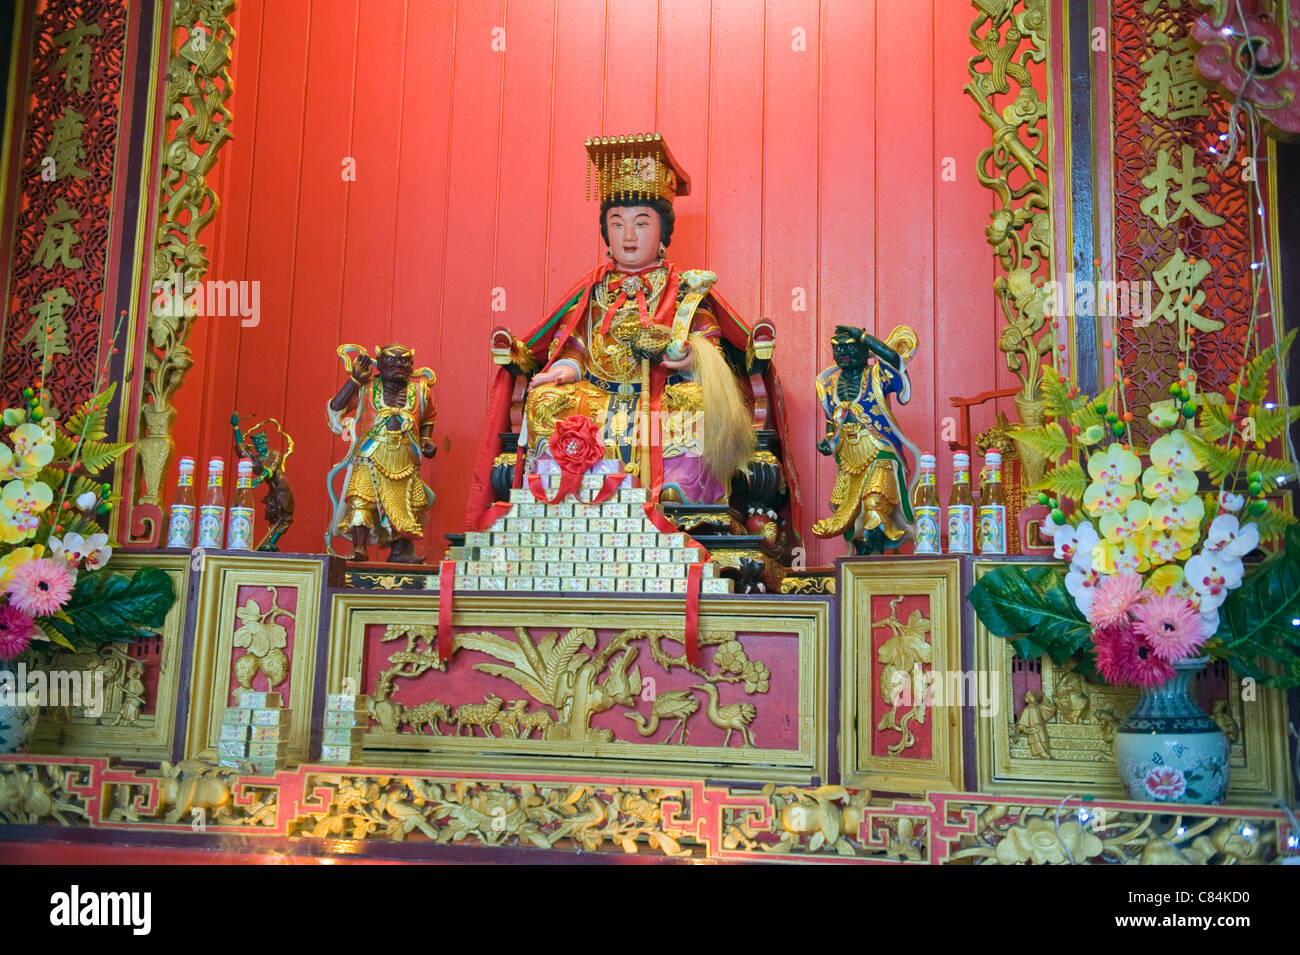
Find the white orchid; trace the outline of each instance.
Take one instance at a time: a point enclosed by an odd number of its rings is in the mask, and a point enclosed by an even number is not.
[[[1243,558],[1258,546],[1260,537],[1258,527],[1254,522],[1241,527],[1238,518],[1230,514],[1222,514],[1215,517],[1208,530],[1204,547],[1205,552],[1213,552],[1232,557]]]
[[[1057,532],[1068,525],[1057,525],[1050,514],[1049,515],[1039,523],[1039,533],[1040,537],[1046,540],[1054,540]]]
[[[1245,569],[1240,558],[1220,552],[1210,551],[1195,555],[1185,564],[1185,578],[1197,596],[1201,613],[1219,608],[1226,599],[1228,592],[1241,584]]]
[[[52,559],[62,557],[74,569],[83,565],[90,570],[96,570],[105,566],[111,556],[112,550],[108,545],[108,536],[103,533],[95,533],[86,538],[76,532],[70,532],[61,539],[51,534],[49,544]]]
[[[1221,491],[1218,497],[1218,502],[1221,509],[1234,514],[1240,511],[1244,506],[1245,502],[1245,498],[1241,495],[1234,494],[1226,491]]]
[[[1095,596],[1096,588],[1103,578],[1103,574],[1092,568],[1089,558],[1089,564],[1085,567],[1073,563],[1065,579],[1065,584],[1068,591],[1074,599],[1081,613],[1086,616],[1090,611]]]
[[[1058,529],[1053,537],[1054,547],[1054,557],[1074,563],[1080,553],[1088,555],[1087,565],[1091,567],[1091,553],[1093,548],[1100,540],[1099,534],[1089,521],[1083,521],[1076,527],[1064,526]]]
[[[78,508],[84,512],[89,512],[96,506],[98,499],[97,495],[92,491],[88,491],[83,493],[76,498],[76,504]]]

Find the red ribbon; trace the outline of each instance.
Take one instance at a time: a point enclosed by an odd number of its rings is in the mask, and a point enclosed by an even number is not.
[[[438,654],[441,661],[449,661],[453,651],[452,616],[454,595],[455,561],[443,560],[440,567],[440,584],[438,622]]]
[[[602,503],[610,499],[625,479],[626,475],[621,473],[605,474],[602,486],[590,501],[583,501],[577,492],[581,489],[582,472],[562,472],[562,479],[554,498],[548,498],[539,473],[530,473],[527,477],[528,487],[536,500],[551,505],[561,502],[568,494],[573,494],[579,502],[592,505]]]
[[[475,517],[473,521],[469,523],[468,530],[479,532],[486,531],[499,520],[507,515],[514,505],[510,503],[497,501],[492,504],[484,511]]]
[[[690,565],[688,569],[685,617],[685,641],[687,661],[695,666],[702,666],[698,638],[698,608],[704,565],[712,562],[706,549],[687,534],[684,534],[688,545],[699,549],[704,555],[703,559]],[[646,502],[642,506],[647,519],[660,531],[665,534],[675,534],[682,533],[654,503]]]
[[[691,564],[688,570],[685,616],[685,641],[686,659],[689,665],[698,667],[702,665],[701,660],[698,633],[698,617],[699,601],[704,561]]]

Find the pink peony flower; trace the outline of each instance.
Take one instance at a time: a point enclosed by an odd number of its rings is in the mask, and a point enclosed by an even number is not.
[[[1143,639],[1128,625],[1095,629],[1093,635],[1098,670],[1109,684],[1116,685],[1135,685],[1143,687],[1155,687],[1171,678],[1175,674],[1171,664],[1155,655]]]
[[[0,659],[11,660],[29,647],[36,628],[31,618],[15,607],[6,603],[0,605]]]
[[[20,610],[33,617],[47,616],[59,610],[71,598],[72,578],[64,563],[47,558],[40,558],[21,565],[15,569],[7,587],[11,603]]]
[[[1150,771],[1144,779],[1144,787],[1149,794],[1157,799],[1177,799],[1183,796],[1187,788],[1186,781],[1182,772],[1168,767],[1160,767]]]
[[[1146,600],[1135,605],[1132,610],[1134,631],[1143,638],[1157,657],[1170,662],[1177,662],[1194,655],[1205,639],[1204,627],[1198,612],[1187,598],[1172,594],[1150,595]]]
[[[1142,589],[1142,578],[1133,572],[1103,577],[1097,586],[1092,604],[1087,614],[1089,621],[1095,628],[1120,627],[1128,624],[1128,612],[1138,599]]]

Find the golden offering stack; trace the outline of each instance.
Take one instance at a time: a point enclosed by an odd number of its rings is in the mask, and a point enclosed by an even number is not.
[[[235,694],[237,702],[223,711],[218,743],[218,765],[240,768],[247,764],[259,775],[272,775],[281,767],[289,738],[290,713],[284,709],[282,694],[244,690],[237,690]]]

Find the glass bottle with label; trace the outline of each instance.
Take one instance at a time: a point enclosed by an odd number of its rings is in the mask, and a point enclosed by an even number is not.
[[[979,509],[979,537],[981,554],[1007,554],[1006,500],[1001,473],[1002,466],[1001,453],[989,450],[985,457],[985,474]]]
[[[254,503],[252,484],[252,461],[246,458],[238,460],[237,469],[237,484],[229,512],[227,539],[227,548],[231,550],[251,550],[254,525]]]
[[[198,547],[205,548],[220,549],[222,545],[225,513],[223,483],[224,461],[220,458],[213,457],[209,462],[207,491],[199,511]]]
[[[193,545],[195,526],[196,495],[193,485],[195,464],[194,458],[186,456],[180,459],[176,492],[170,509],[167,542],[165,546],[191,549]]]
[[[914,493],[913,506],[915,522],[915,554],[941,554],[940,506],[939,508],[936,475],[936,459],[933,453],[923,453],[920,458],[920,476]]]
[[[958,554],[968,554],[973,552],[973,508],[970,484],[970,460],[967,452],[956,452],[953,456],[953,480],[947,512],[948,536],[948,552]]]

